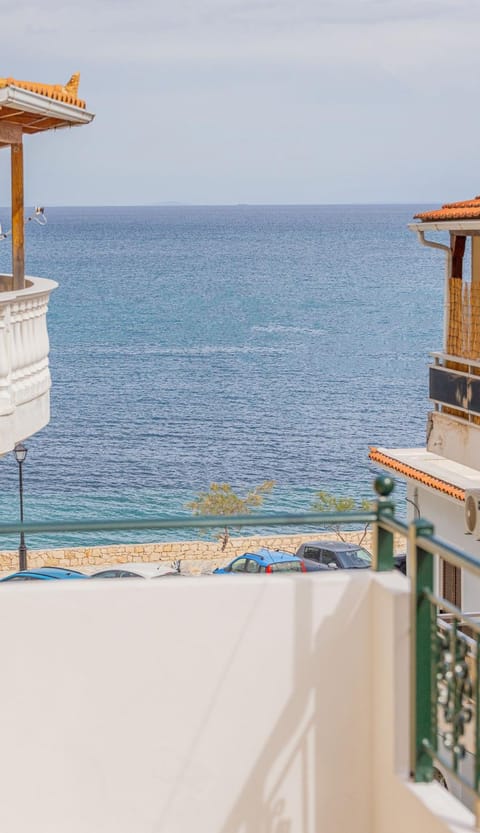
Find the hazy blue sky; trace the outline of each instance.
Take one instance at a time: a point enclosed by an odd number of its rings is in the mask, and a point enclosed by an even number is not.
[[[42,2],[1,0],[0,74],[49,83],[65,83],[74,70],[82,73],[80,93],[97,117],[91,126],[26,138],[27,200],[47,204],[145,204],[167,201],[213,204],[236,203],[425,202],[468,197],[480,192],[479,140],[480,0],[157,0],[46,0]],[[9,187],[5,151],[0,161],[0,197]]]

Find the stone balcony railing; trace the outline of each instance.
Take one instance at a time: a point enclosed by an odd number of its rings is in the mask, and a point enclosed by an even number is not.
[[[48,360],[49,342],[47,327],[47,312],[50,293],[57,287],[57,283],[49,279],[26,277],[26,288],[22,290],[12,290],[12,276],[0,274],[0,455],[12,450],[16,443],[29,437],[45,426],[50,418],[49,394],[51,383]]]

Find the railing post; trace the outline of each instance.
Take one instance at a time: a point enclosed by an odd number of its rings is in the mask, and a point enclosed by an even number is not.
[[[476,827],[480,830],[480,797],[479,793],[480,787],[480,635],[477,634],[476,639],[475,674],[475,685],[474,689],[475,707],[475,761],[474,784],[474,788],[477,794],[474,809],[476,820]]]
[[[394,488],[394,482],[389,476],[378,476],[374,482],[374,488],[378,496],[376,503],[377,519],[373,532],[373,558],[372,569],[376,571],[391,571],[394,567],[394,544],[393,533],[381,527],[381,519],[387,517],[392,517],[394,513],[394,504],[389,497]]]
[[[422,519],[418,519],[409,524],[409,543],[411,590],[411,631],[412,635],[411,650],[411,774],[415,781],[431,781],[433,777],[433,760],[427,749],[436,752],[437,746],[437,700],[436,677],[436,650],[434,646],[436,635],[436,610],[424,592],[433,593],[433,556],[416,543],[418,536],[432,536],[434,532],[433,526]]]

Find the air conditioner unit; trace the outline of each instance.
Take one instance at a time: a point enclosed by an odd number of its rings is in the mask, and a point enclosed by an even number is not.
[[[465,530],[467,534],[474,534],[480,537],[480,489],[475,489],[473,490],[467,490],[465,494],[465,508],[464,512],[465,526]]]

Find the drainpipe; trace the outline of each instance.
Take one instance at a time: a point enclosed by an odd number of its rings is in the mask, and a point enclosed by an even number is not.
[[[449,313],[450,298],[449,285],[449,280],[451,272],[452,252],[451,246],[425,239],[425,232],[419,228],[414,228],[419,242],[423,246],[442,250],[446,252],[445,278],[444,295],[444,322],[443,326],[444,332],[444,348],[446,351],[447,345],[447,340]]]

